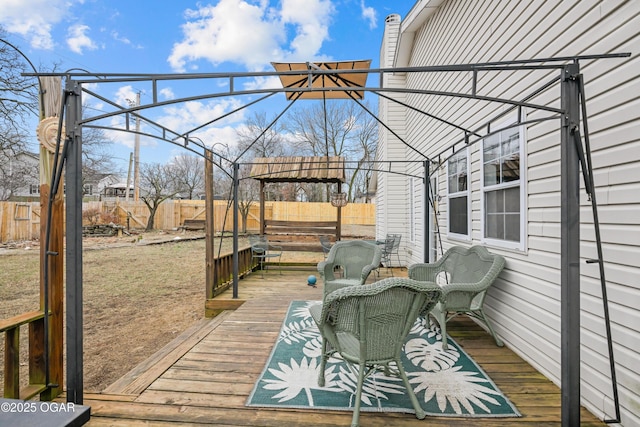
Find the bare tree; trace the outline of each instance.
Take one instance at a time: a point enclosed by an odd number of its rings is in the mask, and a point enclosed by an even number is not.
[[[243,233],[247,233],[247,228],[250,210],[252,205],[259,200],[259,183],[254,179],[247,178],[250,172],[250,165],[244,165],[239,172],[240,178],[245,178],[240,180],[238,191],[238,207],[242,220],[241,228]]]
[[[116,170],[116,165],[112,159],[112,155],[109,149],[113,141],[106,136],[105,132],[101,129],[84,127],[82,137],[82,173],[84,182],[96,182],[104,177],[119,175],[119,171]]]
[[[202,193],[204,190],[204,159],[199,157],[184,154],[186,155],[180,155],[174,158],[168,166],[173,177],[173,184],[177,193],[180,193],[181,196],[187,196],[188,199],[193,199],[195,194],[198,192]]]
[[[172,198],[177,192],[173,185],[172,173],[169,166],[157,163],[149,163],[147,164],[142,164],[140,170],[140,175],[142,191],[141,198],[149,210],[149,217],[145,231],[151,231],[154,227],[154,223],[155,215],[160,204],[166,200]]]
[[[238,155],[244,153],[242,161],[246,162],[258,157],[275,158],[290,155],[292,151],[292,147],[285,137],[285,129],[280,122],[271,123],[275,120],[268,120],[266,114],[259,112],[248,118],[245,126],[237,131],[239,141],[238,146]],[[271,184],[265,191],[265,200],[283,200],[283,189],[281,184]],[[251,188],[252,184],[246,183],[250,190],[247,194],[252,193],[257,193],[258,190]],[[249,205],[246,209],[248,215]],[[241,185],[245,186],[245,182]]]
[[[37,155],[26,152],[18,153],[8,158],[4,153],[0,152],[0,201],[9,200],[20,190],[27,188],[30,184],[39,182],[38,167],[33,165],[35,160],[37,166]],[[36,159],[30,162],[25,159],[30,156]]]
[[[369,201],[367,194],[369,184],[372,174],[372,168],[374,164],[375,154],[378,138],[378,126],[376,121],[369,115],[363,116],[359,119],[355,134],[355,139],[358,149],[354,154],[360,155],[357,159],[357,163],[353,171],[350,172],[350,178],[348,188],[348,200],[353,201],[357,197],[361,195],[365,195],[365,202]]]
[[[9,158],[22,151],[26,151],[28,146],[27,137],[30,133],[28,129],[28,118],[38,117],[38,95],[39,83],[36,77],[24,76],[20,73],[33,72],[32,68],[20,53],[12,46],[3,41],[5,34],[4,30],[0,26],[0,153]],[[5,175],[9,174],[7,162],[0,162],[0,169]]]
[[[334,100],[324,103],[315,103],[309,107],[301,108],[291,115],[285,126],[294,138],[294,145],[299,153],[306,153],[316,156],[341,156],[348,160],[357,160],[358,164],[352,171],[348,171],[349,179],[349,200],[353,201],[354,187],[362,181],[366,181],[366,176],[362,176],[361,171],[364,167],[365,162],[373,155],[377,141],[377,124],[369,114],[357,104],[352,101],[339,101]],[[310,200],[319,201],[321,197],[315,189],[305,188],[306,193]],[[328,187],[323,197],[328,201],[329,197]]]
[[[284,131],[282,125],[278,122],[271,124],[272,120],[267,119],[266,113],[262,112],[257,112],[250,116],[247,120],[244,127],[240,128],[236,131],[239,141],[238,145],[240,154],[246,151],[250,158],[263,157],[277,157],[286,155],[291,151],[283,135]]]

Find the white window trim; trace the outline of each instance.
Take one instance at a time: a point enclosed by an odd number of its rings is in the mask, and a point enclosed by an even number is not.
[[[469,147],[464,149],[466,155],[467,171],[467,190],[461,192],[451,193],[449,186],[449,164],[448,160],[446,165],[447,211],[447,217],[446,226],[448,238],[458,240],[467,241],[471,241],[472,231],[472,224],[471,219],[472,215],[471,204],[471,169],[470,152]],[[466,195],[467,199],[467,235],[463,234],[451,232],[449,228],[451,208],[450,199]]]
[[[526,239],[527,235],[527,195],[526,186],[527,182],[526,171],[526,131],[525,126],[519,126],[519,133],[520,171],[520,178],[517,183],[511,182],[489,186],[490,191],[514,187],[519,185],[520,191],[520,242],[515,242],[485,237],[485,192],[487,189],[484,184],[484,162],[483,158],[484,148],[484,139],[480,145],[480,228],[481,242],[489,246],[525,252],[527,245]],[[495,129],[496,131],[507,127],[515,123],[517,118],[515,115],[514,117],[502,123]],[[523,122],[524,120],[524,111],[523,113]]]
[[[437,257],[438,231],[439,224],[437,219],[438,209],[438,204],[440,199],[439,192],[439,178],[438,174],[434,174],[430,177],[431,183],[430,187],[432,190],[432,195],[430,195],[430,202],[428,206],[428,213],[430,221],[430,227],[426,232],[428,233],[429,251],[428,259],[430,263],[435,262]],[[430,191],[428,187],[426,191]],[[435,256],[434,253],[434,248],[435,250]]]
[[[409,182],[409,203],[410,207],[409,220],[409,241],[414,244],[417,240],[417,224],[415,200],[415,193],[416,195],[415,187],[415,183],[416,179],[414,177],[410,177]]]

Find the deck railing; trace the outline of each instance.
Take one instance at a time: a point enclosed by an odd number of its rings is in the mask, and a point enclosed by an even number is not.
[[[231,285],[233,281],[233,253],[214,258],[214,263],[216,274],[213,281],[211,291],[207,297],[212,298],[227,290]],[[247,246],[246,248],[240,249],[238,253],[239,259],[238,263],[239,265],[239,276],[242,277],[251,271],[258,265],[257,260],[252,259],[251,248]]]
[[[29,399],[46,390],[45,357],[44,350],[45,328],[44,311],[32,311],[4,320],[0,320],[0,333],[5,333],[4,360],[4,377],[3,398]],[[28,325],[29,331],[28,341],[29,345],[28,360],[29,378],[28,385],[20,390],[20,327],[24,325]]]
[[[233,253],[214,258],[215,272],[211,285],[208,285],[205,303],[205,317],[214,317],[222,310],[213,303],[215,297],[219,295],[232,286],[233,280]],[[239,278],[246,275],[259,265],[257,259],[252,258],[251,248],[247,247],[239,250],[238,255],[239,256],[238,265]],[[226,309],[231,309],[236,308],[233,303]]]

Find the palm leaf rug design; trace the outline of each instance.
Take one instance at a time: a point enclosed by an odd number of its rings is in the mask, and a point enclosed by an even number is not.
[[[302,408],[317,408],[341,410],[352,410],[357,380],[345,364],[335,357],[328,361],[325,373],[325,387],[319,387],[317,383],[322,345],[320,334],[309,312],[309,307],[318,302],[314,301],[293,301],[290,307],[271,355],[247,402],[247,406]],[[403,361],[407,375],[422,406],[428,415],[438,416],[497,417],[519,417],[519,412],[482,370],[454,341],[450,339],[448,351],[442,349],[440,330],[432,325],[430,330],[417,321],[407,339]],[[415,413],[399,378],[386,376],[381,372],[376,372],[366,380],[362,394],[362,411]]]

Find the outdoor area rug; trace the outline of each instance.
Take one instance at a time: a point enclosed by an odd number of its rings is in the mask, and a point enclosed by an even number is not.
[[[357,379],[343,362],[336,358],[329,359],[325,371],[326,387],[319,387],[317,383],[321,353],[321,336],[308,310],[317,301],[292,301],[272,353],[247,402],[247,406],[293,408],[317,408],[339,410],[352,410]],[[435,416],[492,417],[509,417],[520,416],[518,411],[477,364],[449,337],[448,351],[442,349],[440,330],[432,325],[430,329],[425,328],[421,322],[417,321],[407,339],[403,361],[406,372],[420,403],[428,415]],[[384,376],[382,372],[376,372],[366,380],[362,394],[362,411],[415,413],[400,378]]]

